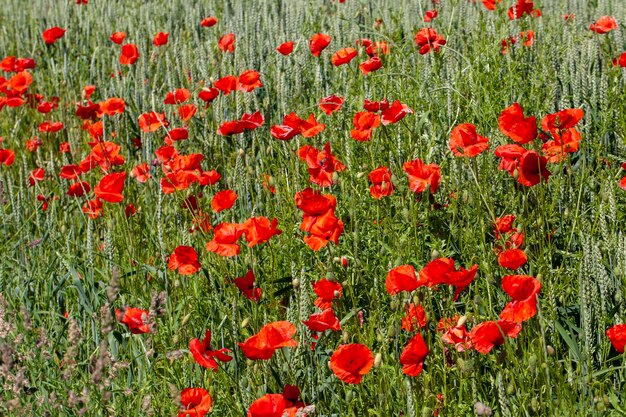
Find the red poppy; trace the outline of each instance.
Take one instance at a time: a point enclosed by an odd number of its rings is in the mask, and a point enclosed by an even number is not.
[[[103,205],[102,201],[96,198],[96,199],[85,202],[82,207],[82,211],[91,219],[95,219],[101,216],[102,212]]]
[[[223,348],[216,350],[212,350],[210,346],[211,342],[211,331],[207,329],[204,339],[201,341],[196,338],[191,339],[189,343],[189,349],[195,360],[200,366],[217,371],[218,369],[218,365],[215,359],[224,362],[230,362],[233,358],[226,353],[231,351],[225,348]]]
[[[510,20],[522,19],[525,15],[531,15],[537,17],[541,16],[539,9],[534,9],[534,4],[532,0],[517,0],[517,3],[513,6],[509,8],[507,13]]]
[[[530,276],[522,275],[509,275],[502,278],[502,288],[513,300],[506,305],[500,316],[501,319],[513,322],[520,323],[533,317],[537,312],[537,296],[541,288],[541,283],[536,279]]]
[[[212,16],[204,18],[201,22],[201,26],[204,27],[211,27],[217,24],[218,20],[216,17]]]
[[[457,352],[463,352],[472,348],[472,342],[466,329],[465,324],[459,324],[459,316],[448,319],[441,319],[437,326],[437,331],[442,333],[442,341],[445,343],[454,345]]]
[[[218,97],[219,93],[219,89],[215,88],[207,88],[205,87],[199,92],[198,97],[206,103],[206,107],[208,107],[210,103]]]
[[[392,172],[386,167],[379,167],[368,174],[368,179],[372,184],[370,188],[370,193],[373,198],[378,199],[383,197],[392,195],[395,187],[391,180]]]
[[[384,109],[381,113],[381,121],[383,125],[394,124],[401,120],[408,114],[412,114],[414,112],[406,104],[402,104],[399,100],[395,100],[388,108]]]
[[[59,175],[59,177],[66,179],[72,180],[78,178],[82,173],[82,171],[79,166],[72,164],[68,164],[70,165],[66,165],[62,166],[61,171]]]
[[[202,388],[186,388],[180,392],[180,408],[178,413],[178,417],[203,417],[210,411],[212,404],[212,399],[208,391]]]
[[[523,109],[519,103],[514,103],[510,106],[502,111],[498,119],[498,125],[501,132],[514,141],[519,144],[524,144],[533,141],[537,136],[537,128],[535,116],[526,118],[523,113]]]
[[[521,324],[503,320],[496,321],[488,321],[479,324],[472,329],[469,335],[475,350],[482,354],[487,354],[496,346],[504,344],[506,337],[514,338],[518,336],[522,328]]]
[[[536,151],[531,150],[524,153],[519,161],[518,168],[518,176],[517,181],[522,185],[530,187],[539,184],[542,178],[547,182],[550,174],[546,167],[547,163],[547,158],[539,155]]]
[[[220,127],[217,132],[218,135],[226,136],[240,134],[247,130],[253,130],[263,125],[264,121],[263,115],[258,111],[252,114],[244,113],[240,120],[236,120],[224,122]]]
[[[618,29],[618,25],[614,17],[608,16],[602,16],[594,23],[590,24],[589,29],[594,32],[600,34],[605,34],[617,29]]]
[[[546,132],[550,132],[555,139],[559,134],[561,132],[573,128],[581,121],[585,114],[582,109],[573,108],[561,110],[555,113],[546,115],[541,122],[541,126]]]
[[[15,154],[14,151],[7,149],[0,149],[0,164],[4,164],[6,167],[11,166],[14,162],[15,158]]]
[[[489,148],[489,139],[481,136],[477,134],[475,125],[468,123],[463,123],[452,129],[449,142],[449,147],[455,156],[460,157],[475,157]]]
[[[330,115],[336,111],[340,110],[344,103],[345,99],[341,97],[334,95],[330,95],[332,96],[325,97],[320,100],[319,107],[325,114]]]
[[[227,209],[230,209],[233,205],[237,198],[237,194],[231,190],[224,190],[215,194],[212,200],[211,205],[213,211],[217,213]]]
[[[229,95],[233,91],[237,90],[239,87],[238,77],[232,75],[228,75],[217,80],[214,84],[215,88],[219,89],[224,95]]]
[[[113,173],[106,175],[100,180],[99,184],[94,187],[95,196],[102,200],[112,203],[118,203],[122,201],[124,197],[122,193],[124,186],[126,176],[126,172],[119,173]]]
[[[154,36],[153,40],[153,44],[158,47],[161,46],[165,45],[168,43],[169,33],[165,32],[159,32]]]
[[[313,289],[318,298],[315,300],[314,304],[318,307],[323,310],[330,308],[332,308],[332,302],[333,300],[342,296],[342,289],[341,285],[337,282],[326,279],[322,279],[312,283]]]
[[[387,292],[391,295],[395,295],[403,291],[410,292],[418,288],[420,284],[417,279],[414,267],[411,265],[401,265],[389,271],[387,275],[385,285]]]
[[[207,251],[216,253],[221,256],[226,257],[231,257],[240,254],[240,247],[236,242],[241,237],[244,232],[242,225],[234,223],[219,223],[214,230],[214,236],[212,240],[206,244]]]
[[[406,346],[403,350],[400,357],[400,362],[403,366],[403,373],[409,376],[414,377],[418,376],[422,371],[424,362],[428,353],[428,348],[421,335],[418,333],[412,338],[411,338]]]
[[[290,41],[283,43],[276,48],[277,51],[281,54],[285,56],[290,54],[293,52],[294,46],[294,42]]]
[[[124,112],[125,108],[125,102],[122,98],[112,97],[98,104],[98,117],[102,117],[104,115],[112,116],[116,114],[120,114]]]
[[[84,181],[80,181],[72,184],[68,186],[68,188],[67,195],[71,197],[81,197],[86,194],[91,190],[91,187],[89,183]]]
[[[365,61],[359,65],[359,67],[364,76],[372,72],[379,70],[382,66],[382,61],[379,57],[375,56],[374,56]]]
[[[139,126],[142,131],[148,133],[156,131],[162,127],[168,127],[168,122],[166,121],[164,113],[157,113],[151,110],[151,112],[140,115],[138,119]]]
[[[427,323],[427,319],[426,314],[424,309],[421,305],[417,305],[410,303],[406,308],[406,313],[402,320],[402,329],[408,332],[416,332],[420,328],[425,327]]]
[[[257,360],[267,360],[271,358],[276,350],[285,347],[294,347],[298,346],[298,342],[292,339],[296,332],[296,326],[287,321],[280,321],[270,323],[262,327],[258,333],[252,336],[242,343],[237,343],[245,355],[248,359]]]
[[[30,186],[34,186],[35,184],[44,180],[45,176],[45,172],[43,168],[37,168],[31,172],[28,179]]]
[[[315,332],[323,332],[329,330],[337,331],[341,330],[339,320],[336,316],[332,308],[328,308],[319,313],[311,314],[308,321],[302,321],[302,323],[308,327],[310,331]]]
[[[613,65],[615,66],[619,66],[622,68],[626,68],[626,52],[623,52],[619,57],[613,60]]]
[[[235,46],[235,37],[233,33],[229,33],[229,34],[224,35],[219,39],[218,44],[218,48],[223,52],[231,53],[234,52]]]
[[[437,10],[433,10],[435,9],[426,11],[423,18],[424,22],[430,22],[438,16],[438,14]]]
[[[356,129],[351,130],[351,137],[358,141],[369,141],[372,135],[373,129],[380,126],[380,117],[378,114],[371,112],[368,111],[364,112],[358,112],[354,115],[353,120],[353,124]]]
[[[500,2],[503,0],[482,0],[482,2],[485,8],[492,11],[496,9],[496,4],[502,3]]]
[[[63,37],[66,31],[66,30],[59,27],[51,27],[53,28],[46,29],[42,34],[43,39],[46,45],[50,45],[53,44],[59,39]]]
[[[325,130],[326,125],[318,122],[317,121],[314,114],[310,114],[309,118],[305,120],[300,119],[299,128],[300,132],[304,138],[308,138],[313,137]]]
[[[524,251],[516,248],[514,249],[509,249],[502,252],[498,257],[498,264],[503,267],[508,269],[515,270],[519,269],[526,263],[528,259]]]
[[[329,240],[338,245],[338,240],[344,228],[343,222],[335,216],[336,201],[335,197],[329,194],[322,195],[319,191],[315,191],[311,187],[297,193],[294,199],[297,207],[304,212],[300,229],[310,234],[304,238],[305,243],[312,249],[317,251],[327,245]]]
[[[253,247],[259,244],[267,242],[271,237],[282,234],[282,230],[278,229],[277,226],[278,222],[276,218],[271,221],[265,217],[252,217],[243,224],[245,231],[245,237],[249,247]]]
[[[192,96],[189,90],[185,88],[180,88],[173,91],[167,93],[164,100],[164,104],[172,105],[177,104],[181,104],[188,100]]]
[[[64,128],[64,124],[61,122],[57,122],[47,121],[40,124],[38,130],[43,133],[54,133],[58,132]]]
[[[409,188],[414,192],[422,193],[428,188],[430,192],[434,194],[438,189],[441,178],[440,174],[441,170],[439,166],[435,164],[426,164],[419,158],[412,161],[406,162],[403,165],[403,170],[408,174],[409,180]]]
[[[519,160],[527,151],[527,150],[519,145],[515,144],[508,144],[506,145],[498,146],[495,151],[496,157],[501,158],[500,163],[498,169],[505,170],[513,176],[518,166]]]
[[[432,51],[439,52],[441,47],[446,44],[446,40],[442,36],[437,33],[435,29],[431,28],[421,28],[417,33],[415,37],[415,42],[419,48],[419,53],[423,55]]]
[[[618,324],[613,326],[606,331],[606,334],[615,349],[621,354],[623,354],[625,349],[626,343],[626,324]]]
[[[351,384],[359,384],[362,380],[363,376],[370,372],[374,362],[374,357],[370,349],[364,344],[354,344],[340,345],[335,351],[331,357],[329,365],[333,373],[340,379],[346,383]]]
[[[126,36],[126,32],[114,32],[109,38],[111,41],[117,44],[122,44]]]
[[[257,88],[264,86],[260,80],[260,72],[253,70],[248,70],[240,74],[238,78],[238,90],[245,92],[250,92]]]
[[[121,65],[131,65],[135,63],[138,59],[140,55],[139,54],[137,46],[134,44],[130,43],[122,46],[121,50],[120,61]]]
[[[334,66],[340,66],[348,63],[354,59],[359,53],[355,49],[351,47],[347,47],[339,50],[331,56],[331,61]]]
[[[201,268],[201,264],[198,261],[198,255],[194,248],[187,246],[178,246],[170,256],[168,264],[168,268],[171,270],[177,270],[182,275],[191,275],[197,272]]]
[[[141,309],[132,307],[126,307],[121,310],[117,309],[115,310],[116,314],[116,319],[121,323],[126,325],[133,334],[137,334],[148,333],[150,330],[150,326],[145,322],[148,320],[149,314],[146,310]]]
[[[330,147],[330,143],[327,142],[322,151],[308,145],[301,147],[298,151],[298,155],[300,159],[306,162],[310,176],[310,181],[322,187],[328,187],[334,184],[333,176],[334,172],[343,172],[346,168],[332,153]]]
[[[319,33],[312,36],[309,42],[309,47],[311,52],[315,57],[319,57],[321,53],[330,43],[332,38],[330,36],[323,34]]]
[[[237,287],[242,293],[245,297],[252,301],[257,302],[261,299],[262,293],[262,289],[255,286],[255,280],[256,278],[253,271],[250,270],[242,277],[237,278],[233,281]]]
[[[281,394],[267,394],[252,402],[247,413],[247,417],[281,417],[284,415],[287,404],[283,395]]]
[[[365,98],[363,106],[366,111],[370,112],[374,112],[383,111],[387,109],[390,105],[387,100],[383,98],[383,99],[377,102],[378,101],[372,101],[368,99],[366,99]]]

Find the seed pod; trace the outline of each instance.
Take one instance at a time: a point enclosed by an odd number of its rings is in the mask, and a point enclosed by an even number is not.
[[[431,260],[434,260],[439,258],[440,257],[440,253],[435,249],[431,251]]]

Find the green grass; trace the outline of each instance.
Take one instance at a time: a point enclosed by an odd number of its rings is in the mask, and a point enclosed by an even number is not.
[[[626,49],[625,26],[606,35],[593,34],[587,26],[604,14],[626,23],[623,0],[536,1],[544,16],[510,21],[505,14],[512,1],[504,0],[494,13],[464,0],[443,0],[432,26],[448,40],[440,54],[419,55],[413,39],[431,2],[398,1],[223,1],[217,2],[92,0],[82,7],[69,0],[5,0],[0,11],[0,56],[34,57],[32,92],[61,98],[58,110],[44,116],[27,106],[0,110],[1,145],[17,153],[12,167],[0,166],[0,415],[99,416],[176,415],[179,390],[189,387],[207,388],[214,400],[211,416],[244,416],[251,402],[267,393],[280,393],[285,384],[299,385],[304,402],[316,405],[318,416],[431,416],[438,407],[441,416],[472,416],[478,400],[492,408],[495,416],[625,416],[626,367],[604,334],[608,327],[626,321],[624,302],[626,287],[626,193],[618,185],[626,155],[626,70],[613,67],[610,61]],[[172,127],[182,126],[173,106],[162,105],[166,92],[186,86],[199,110],[189,124],[189,140],[175,144],[180,153],[203,153],[203,169],[216,169],[223,176],[217,186],[161,194],[159,166],[145,185],[127,178],[123,204],[104,203],[104,216],[91,221],[80,209],[84,199],[67,197],[67,181],[57,177],[62,165],[79,162],[89,153],[89,137],[74,114],[83,86],[95,84],[94,102],[117,96],[126,100],[125,114],[104,118],[105,138],[121,145],[125,171],[155,158],[154,151],[163,144],[163,132],[144,134],[137,125],[138,115],[151,111],[165,112]],[[494,252],[493,217],[515,213],[529,261],[519,273],[542,277],[538,315],[523,324],[521,335],[488,353],[446,351],[435,328],[440,317],[468,316],[468,327],[496,318],[510,299],[499,286],[502,276],[512,273],[498,266]],[[493,149],[511,141],[498,131],[498,114],[513,102],[519,102],[527,115],[542,116],[566,108],[583,108],[581,150],[550,166],[549,183],[524,188],[499,167]],[[337,197],[337,215],[346,225],[339,242],[315,253],[303,243],[294,195],[310,185],[308,172],[295,153],[304,144],[320,147],[329,140],[336,157],[347,166],[336,185],[323,191]],[[224,258],[204,250],[213,233],[189,232],[193,221],[182,200],[193,193],[213,222],[243,222],[252,216],[277,217],[282,234],[251,249],[244,245],[238,258]],[[453,303],[449,286],[390,297],[385,290],[385,274],[396,265],[410,264],[420,270],[436,252],[466,267],[479,264],[477,279]],[[404,301],[419,300],[427,311],[428,327],[421,332],[430,350],[423,373],[412,379],[403,374],[398,358],[410,335],[400,328]],[[343,297],[333,304],[343,331],[321,336],[315,351],[310,350],[310,332],[300,323],[315,311],[311,282],[332,276],[343,285]],[[288,320],[297,325],[300,348],[279,350],[270,361],[247,361],[237,345],[270,321]],[[375,129],[370,143],[351,139],[352,118],[366,100],[399,99],[415,111],[399,123]],[[327,367],[330,356],[339,344],[352,342],[365,344],[383,359],[358,385],[343,384]],[[156,319],[155,334],[134,335],[117,322],[108,333],[101,317],[125,305],[147,309],[160,291],[166,294],[165,314]],[[366,54],[337,69],[330,64],[331,54],[363,37],[390,43],[381,70],[364,77],[357,67]],[[249,69],[260,71],[263,88],[218,97],[206,111],[197,96],[200,84]],[[434,198],[441,210],[409,190],[402,164],[418,157],[441,166],[442,183]],[[490,151],[471,161],[455,157],[447,147],[451,128],[463,122],[476,124],[479,133],[490,138]],[[201,337],[207,328],[213,330],[213,345],[233,349],[234,360],[215,373],[198,366],[187,351],[189,339]],[[280,142],[268,130],[292,110],[305,119],[312,112],[327,128],[315,138]],[[203,269],[190,277],[168,270],[166,259],[179,244],[195,247]],[[266,117],[263,127],[231,138],[215,135],[221,123],[258,110]],[[395,195],[377,201],[370,197],[367,173],[381,165],[392,169]],[[126,41],[136,43],[141,55],[135,66],[121,67],[118,47],[107,39],[113,31],[127,31]],[[264,295],[258,304],[245,299],[229,280],[243,275],[252,268]],[[209,208],[213,193],[229,187],[240,196],[232,209],[214,215]],[[515,45],[502,56],[500,40],[527,30],[535,30],[534,46]],[[332,42],[319,59],[311,56],[307,40],[318,31],[332,36]],[[330,93],[347,98],[341,111],[325,116],[316,104]],[[40,32],[53,25],[68,29],[66,35],[51,46],[44,45]],[[231,31],[237,37],[234,55],[218,51],[217,39]],[[63,121],[65,130],[47,136],[36,131],[43,120]],[[28,188],[27,175],[36,167],[44,167],[47,180]],[[288,39],[297,42],[294,54],[283,58],[274,48]],[[154,48],[151,37],[159,31],[171,32],[167,46]],[[38,134],[44,143],[34,154],[25,150],[25,141]],[[103,174],[97,168],[82,177],[94,187]],[[212,28],[200,27],[201,18],[215,14],[220,22]],[[262,173],[271,175],[276,195],[264,189]],[[43,212],[36,195],[57,196]],[[139,214],[126,219],[123,208],[132,202]],[[58,153],[59,143],[70,141],[71,154]],[[131,139],[142,138],[143,148],[136,150]],[[577,15],[572,23],[562,20],[565,13]],[[344,255],[350,263],[345,269],[338,260]],[[379,29],[372,28],[379,17],[385,22]]]

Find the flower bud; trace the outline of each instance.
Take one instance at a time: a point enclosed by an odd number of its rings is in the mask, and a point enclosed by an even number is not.
[[[376,368],[379,368],[381,364],[382,358],[382,354],[379,352],[378,352],[375,357],[374,360],[374,365],[372,365]]]

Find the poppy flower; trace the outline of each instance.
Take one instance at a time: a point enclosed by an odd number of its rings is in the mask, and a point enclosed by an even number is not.
[[[307,120],[301,120],[299,124],[299,130],[303,137],[307,138],[314,137],[326,129],[326,125],[318,122],[315,117],[314,114],[310,114]]]
[[[615,349],[621,354],[623,354],[625,349],[626,343],[626,324],[617,324],[606,330],[606,334]]]
[[[408,174],[409,180],[409,188],[414,192],[422,193],[428,188],[430,192],[434,194],[438,189],[441,178],[440,174],[441,170],[439,166],[435,164],[426,164],[419,158],[412,161],[406,162],[403,165],[403,170]]]
[[[457,352],[463,352],[472,348],[472,342],[466,329],[465,324],[459,324],[459,317],[457,316],[450,319],[441,319],[437,326],[437,331],[442,333],[442,342],[449,344],[454,345]]]
[[[253,70],[248,70],[240,74],[238,78],[238,90],[245,92],[250,92],[257,88],[264,86],[260,80],[260,72]]]
[[[257,360],[267,360],[271,358],[276,350],[285,347],[294,347],[298,346],[298,342],[292,339],[296,332],[296,326],[287,321],[280,321],[270,323],[262,327],[258,333],[252,336],[242,343],[237,343],[245,355],[248,359]]]
[[[189,349],[194,359],[200,366],[217,371],[218,369],[218,365],[215,359],[224,362],[230,362],[233,358],[226,353],[231,351],[229,349],[223,348],[216,350],[212,350],[210,346],[211,342],[211,331],[207,329],[204,339],[201,341],[196,338],[191,339],[189,343]]]
[[[403,373],[409,376],[414,377],[418,376],[421,373],[425,359],[428,353],[428,348],[421,335],[418,332],[414,337],[410,339],[408,343],[403,350],[400,356],[400,362],[403,366]]]
[[[333,300],[342,296],[342,286],[337,282],[326,279],[322,279],[312,283],[313,289],[318,298],[315,300],[314,305],[323,310],[327,309],[332,308],[332,302]]]
[[[180,408],[178,413],[178,417],[203,417],[210,411],[212,404],[212,399],[208,391],[202,388],[186,388],[180,392]]]
[[[499,235],[508,233],[513,230],[517,230],[512,227],[513,223],[516,219],[516,215],[509,214],[504,216],[497,218],[494,225],[494,233],[497,239],[501,236]]]
[[[516,248],[514,249],[509,249],[502,252],[498,257],[498,264],[503,267],[508,269],[515,270],[519,269],[526,263],[528,259],[524,251]]]
[[[423,307],[419,304],[417,305],[410,303],[406,308],[406,312],[404,317],[402,319],[402,329],[408,332],[416,332],[420,328],[426,327],[427,321],[426,314]]]
[[[522,19],[525,15],[531,15],[537,17],[541,16],[539,9],[534,9],[534,4],[532,0],[517,0],[517,3],[513,6],[509,8],[507,14],[510,20]]]
[[[212,88],[207,88],[205,87],[199,92],[198,97],[206,103],[206,107],[208,107],[210,103],[218,97],[219,93],[220,90],[216,88],[210,87]]]
[[[103,205],[102,201],[96,198],[96,199],[85,202],[81,208],[84,213],[91,219],[96,219],[102,215],[102,211]]]
[[[179,274],[184,275],[191,275],[197,272],[201,268],[201,264],[198,261],[198,255],[194,248],[187,246],[178,246],[170,256],[168,264],[168,268],[171,270],[178,270]]]
[[[415,42],[419,48],[419,53],[423,55],[432,51],[439,52],[441,47],[447,43],[444,37],[438,34],[435,29],[431,28],[421,28],[417,33],[415,37]]]
[[[371,112],[385,111],[390,105],[387,100],[384,98],[382,100],[378,101],[372,101],[368,99],[365,99],[364,102],[363,106],[366,111]]]
[[[303,121],[293,112],[289,114],[284,116],[282,125],[275,125],[270,128],[270,134],[275,138],[281,140],[290,140],[296,136],[301,132],[300,126]]]
[[[118,203],[122,201],[124,197],[122,193],[124,186],[126,176],[126,172],[119,173],[106,174],[94,188],[95,195],[100,199],[112,203]]]
[[[139,165],[132,169],[130,176],[133,177],[140,183],[144,183],[149,179],[153,177],[150,173],[150,168],[147,163],[142,163],[144,164]]]
[[[28,178],[28,179],[30,186],[34,186],[37,183],[43,181],[45,177],[45,172],[43,168],[37,168],[31,172]]]
[[[284,396],[281,394],[267,394],[252,402],[247,413],[247,417],[281,417],[284,415],[287,405]]]
[[[460,157],[475,157],[489,148],[489,139],[481,136],[477,134],[475,125],[468,123],[463,123],[452,129],[449,142],[449,147],[455,156]]]
[[[66,30],[59,27],[51,27],[53,28],[46,29],[42,34],[43,39],[46,45],[50,45],[54,44],[57,40],[63,37],[66,31]]]
[[[536,279],[530,276],[522,275],[509,275],[502,278],[502,288],[513,300],[506,305],[500,316],[501,319],[513,322],[520,323],[533,317],[537,312],[537,295],[541,288],[541,283]]]
[[[354,59],[359,53],[355,49],[351,47],[347,47],[339,50],[331,56],[331,61],[334,66],[340,66],[348,63]]]
[[[310,331],[315,332],[323,332],[329,330],[337,331],[341,330],[339,320],[336,316],[332,308],[328,308],[319,313],[317,313],[310,315],[309,320],[301,322],[308,327]]]
[[[341,109],[344,103],[345,99],[341,97],[335,95],[331,95],[323,98],[320,100],[319,107],[325,114],[330,115],[335,112]]]
[[[559,136],[559,132],[573,128],[581,121],[585,114],[582,109],[573,108],[561,110],[555,113],[546,115],[541,122],[541,126],[546,132],[550,132],[555,139]]]
[[[518,168],[518,176],[517,181],[524,186],[530,187],[539,184],[542,179],[547,182],[550,174],[546,167],[547,163],[547,158],[539,155],[536,151],[531,150],[524,153],[519,161]]]
[[[237,90],[239,87],[238,77],[232,75],[228,75],[217,80],[214,84],[215,88],[219,90],[225,95],[229,95],[233,91]]]
[[[361,71],[365,76],[372,72],[379,70],[382,66],[382,60],[378,57],[374,56],[365,61],[359,65],[359,67]]]
[[[386,109],[382,110],[381,115],[381,121],[383,125],[395,124],[404,118],[407,114],[411,114],[414,112],[407,105],[403,104],[398,100],[396,100]]]
[[[617,29],[618,29],[618,25],[614,17],[608,16],[602,16],[594,23],[590,24],[589,29],[594,32],[598,34],[605,34]]]
[[[136,45],[131,43],[126,44],[121,47],[120,63],[123,65],[131,65],[135,63],[138,59],[140,55],[139,54],[138,49]]]
[[[497,147],[495,151],[495,156],[500,158],[499,170],[505,170],[513,176],[518,166],[519,161],[523,155],[528,151],[521,146],[516,144],[508,144],[506,145],[502,145]]]
[[[294,42],[289,41],[283,43],[276,48],[277,51],[284,56],[288,55],[292,53],[294,48]]]
[[[330,43],[332,38],[328,35],[319,33],[312,36],[309,41],[309,48],[314,57],[319,57],[321,53]]]
[[[333,176],[334,172],[342,172],[347,168],[331,153],[330,144],[328,141],[324,146],[323,150],[319,150],[309,145],[305,145],[298,150],[298,157],[306,163],[308,167],[308,171],[310,175],[310,181],[322,187],[328,187],[334,184]]]
[[[12,165],[13,164],[15,159],[15,155],[14,151],[7,149],[0,149],[0,165],[3,164],[8,167]]]
[[[276,218],[271,221],[265,217],[252,217],[243,224],[244,231],[244,235],[249,247],[253,247],[259,244],[267,242],[271,237],[282,234],[282,230],[278,229],[277,226],[278,222]]]
[[[149,314],[146,310],[141,309],[132,307],[126,307],[121,310],[117,309],[115,310],[116,314],[116,319],[121,323],[126,325],[131,332],[131,333],[136,334],[148,333],[150,330],[150,326],[145,322],[148,320]]]
[[[169,36],[169,33],[165,32],[159,32],[154,36],[153,41],[154,46],[158,46],[156,47],[162,46],[167,44]]]
[[[217,24],[218,20],[216,17],[212,16],[211,16],[203,19],[202,18],[201,25],[203,27],[211,27]]]
[[[126,36],[126,32],[114,32],[109,38],[111,41],[117,44],[122,44]]]
[[[496,9],[496,5],[500,3],[501,3],[502,0],[482,0],[482,2],[485,8],[492,11]]]
[[[316,251],[326,246],[329,241],[337,244],[344,227],[343,222],[336,217],[334,212],[336,207],[336,198],[329,194],[322,195],[319,191],[315,191],[310,188],[297,193],[294,198],[297,208],[304,212],[300,229],[308,233],[304,240],[307,245],[312,249]]]
[[[61,122],[57,122],[47,121],[40,124],[38,130],[43,133],[54,133],[58,132],[64,128],[64,124]]]
[[[231,257],[240,254],[240,247],[236,242],[241,237],[244,232],[242,225],[234,223],[221,223],[214,228],[214,236],[212,240],[206,244],[207,251],[216,253],[221,256],[226,257]]]
[[[437,10],[433,10],[435,9],[426,11],[423,18],[424,22],[430,22],[438,16],[438,14]]]
[[[70,164],[62,166],[59,176],[61,178],[72,180],[78,178],[82,173],[82,171],[78,165],[73,164]]]
[[[419,287],[419,285],[413,265],[401,265],[389,271],[386,278],[385,287],[387,291],[390,295],[395,295],[403,291],[411,292]]]
[[[139,126],[142,131],[146,133],[150,133],[155,131],[163,127],[167,127],[168,123],[165,119],[164,113],[159,113],[153,111],[140,115],[138,119]]]
[[[359,384],[362,380],[363,376],[367,374],[373,366],[374,361],[374,357],[370,349],[364,344],[353,344],[340,345],[335,351],[331,357],[329,365],[333,373],[344,382],[350,384]]]
[[[163,103],[169,105],[181,104],[187,101],[191,96],[191,94],[189,90],[185,88],[180,88],[173,91],[167,93]]]
[[[537,136],[537,128],[535,116],[526,118],[523,113],[523,109],[519,103],[514,103],[501,112],[498,121],[498,125],[501,132],[518,144],[524,144],[533,141]]]
[[[455,287],[455,291],[454,300],[456,301],[461,292],[470,285],[477,273],[478,266],[474,265],[468,270],[462,267],[456,270],[453,258],[437,258],[426,265],[420,272],[418,281],[419,285],[434,286],[441,284],[449,285]]]
[[[218,47],[222,52],[229,53],[233,53],[235,48],[235,37],[233,33],[229,33],[229,34],[224,35],[219,39],[218,43]]]
[[[99,103],[98,117],[102,117],[102,115],[114,116],[114,115],[123,113],[125,109],[125,101],[121,98],[113,97]]]
[[[351,137],[358,141],[369,141],[372,135],[373,129],[380,126],[380,117],[378,114],[368,111],[363,112],[358,112],[354,115],[353,120],[354,129],[351,132]]]
[[[253,271],[251,269],[242,277],[237,278],[233,281],[238,289],[240,290],[245,297],[252,301],[257,302],[261,299],[262,293],[262,289],[255,286],[255,280],[256,278]]]
[[[496,346],[504,344],[506,337],[514,338],[518,336],[522,328],[521,324],[503,320],[489,321],[481,323],[474,327],[470,332],[469,336],[475,350],[482,354],[487,354]]]
[[[618,66],[622,68],[626,68],[626,52],[623,52],[619,57],[613,60],[613,64],[614,66]]]
[[[392,195],[395,187],[391,180],[392,172],[386,167],[379,167],[368,174],[368,179],[372,184],[370,188],[370,193],[373,198],[378,199],[383,197]]]
[[[215,194],[212,200],[211,205],[213,211],[217,213],[227,209],[230,209],[233,205],[237,198],[237,194],[231,190],[224,190]]]

